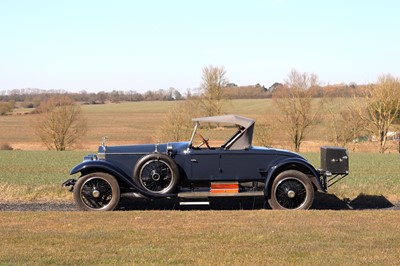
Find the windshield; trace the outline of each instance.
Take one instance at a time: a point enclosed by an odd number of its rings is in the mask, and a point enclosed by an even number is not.
[[[204,123],[196,122],[194,130],[190,141],[191,147],[200,149],[205,148],[213,149],[218,148],[229,149],[245,134],[246,130],[244,127],[238,125],[215,123]]]

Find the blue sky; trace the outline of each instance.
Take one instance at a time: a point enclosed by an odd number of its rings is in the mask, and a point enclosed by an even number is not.
[[[317,1],[305,0],[224,1],[156,0],[143,1],[67,0],[0,0],[0,90],[7,90],[24,88],[59,89],[70,91],[86,90],[91,92],[119,90],[134,90],[141,92],[173,87],[183,92],[188,88],[196,88],[200,85],[202,68],[209,65],[224,66],[229,80],[239,85],[263,84],[268,87],[275,82],[283,82],[291,70],[316,73],[322,82],[327,84],[356,82],[358,84],[374,82],[379,75],[388,73],[400,77],[400,1],[322,0]]]

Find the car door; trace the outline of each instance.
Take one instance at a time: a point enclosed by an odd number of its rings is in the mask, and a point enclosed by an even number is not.
[[[190,180],[196,180],[207,181],[218,180],[220,177],[219,154],[216,150],[212,149],[192,149],[190,153],[191,173]]]
[[[221,149],[220,154],[220,162],[221,180],[233,180],[237,181],[245,179],[249,176],[248,169],[248,162],[250,158],[247,157],[243,150],[226,150]]]
[[[268,164],[270,157],[266,155],[260,154],[248,149],[238,150],[223,150],[223,148],[220,152],[220,176],[221,180],[230,181],[228,180],[247,181],[264,180],[260,172],[266,171],[264,169]]]

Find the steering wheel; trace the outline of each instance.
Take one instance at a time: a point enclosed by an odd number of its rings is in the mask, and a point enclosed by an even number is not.
[[[200,133],[197,133],[198,136],[202,139],[202,143],[198,146],[198,148],[202,146],[204,144],[206,144],[207,148],[210,149],[212,148],[209,146],[208,140],[203,137]]]

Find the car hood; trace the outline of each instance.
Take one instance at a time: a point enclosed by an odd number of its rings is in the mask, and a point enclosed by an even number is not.
[[[167,152],[167,147],[172,148],[172,152],[175,153],[184,150],[189,146],[189,142],[174,142],[172,143],[152,144],[130,145],[108,146],[99,146],[98,153],[101,154],[120,154],[129,153],[142,154],[154,152],[158,152],[163,153]]]

